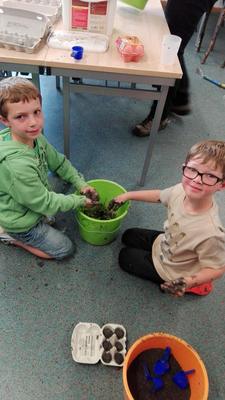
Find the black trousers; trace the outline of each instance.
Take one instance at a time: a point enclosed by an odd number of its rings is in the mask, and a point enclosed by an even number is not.
[[[184,105],[188,104],[189,98],[189,79],[184,59],[184,51],[194,32],[200,19],[204,13],[212,8],[216,0],[168,0],[165,9],[165,15],[171,34],[179,36],[182,40],[180,48],[178,52],[178,56],[183,73],[182,79],[177,80],[174,87],[170,87],[168,93],[162,116],[162,120],[168,116],[172,105]],[[147,119],[153,119],[158,101],[154,101]]]
[[[159,284],[163,283],[164,281],[159,275],[156,270],[153,263],[152,256],[152,246],[154,241],[158,235],[163,232],[159,231],[137,228],[132,228],[125,231],[122,237],[122,241],[126,247],[122,248],[119,254],[119,264],[122,269],[131,274],[135,275],[144,279],[147,279]]]

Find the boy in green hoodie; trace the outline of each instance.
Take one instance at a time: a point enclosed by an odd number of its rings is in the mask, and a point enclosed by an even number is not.
[[[45,217],[50,217],[61,211],[65,212],[81,205],[92,207],[95,199],[96,195],[95,189],[89,186],[65,156],[57,152],[55,148],[50,144],[42,134],[44,120],[41,103],[41,96],[37,88],[27,79],[16,77],[11,77],[0,81],[0,120],[7,128],[0,132],[0,240],[12,244],[19,246],[42,258],[49,258],[62,259],[73,254],[75,249],[74,245],[66,235],[45,222]],[[49,170],[56,174],[65,181],[72,184],[80,193],[66,195],[52,191],[49,186],[48,175]]]

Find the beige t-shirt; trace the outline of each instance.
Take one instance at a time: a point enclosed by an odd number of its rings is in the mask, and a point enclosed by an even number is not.
[[[225,266],[225,230],[222,226],[218,213],[218,208],[214,199],[212,209],[197,215],[189,214],[184,208],[184,203],[185,193],[181,183],[160,192],[160,200],[168,209],[168,217],[164,224],[164,234],[160,234],[153,243],[152,252],[153,261],[156,269],[161,278],[165,280],[171,280],[194,275],[203,268],[210,268],[217,269]]]

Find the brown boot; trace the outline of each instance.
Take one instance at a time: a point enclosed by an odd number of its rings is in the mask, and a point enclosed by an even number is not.
[[[150,133],[152,125],[152,120],[147,118],[133,128],[132,133],[136,136],[141,137],[145,137],[150,135]],[[159,130],[161,130],[165,129],[170,122],[171,121],[167,118],[166,118],[160,122]]]

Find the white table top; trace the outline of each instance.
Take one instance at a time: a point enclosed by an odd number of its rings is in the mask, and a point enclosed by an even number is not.
[[[118,1],[117,10],[115,18],[113,33],[110,42],[109,49],[104,53],[91,53],[85,52],[82,60],[77,61],[70,57],[70,51],[58,49],[49,48],[47,44],[40,49],[37,53],[29,54],[0,48],[0,62],[30,65],[39,65],[51,67],[92,71],[144,76],[171,78],[181,78],[182,72],[178,59],[172,66],[164,66],[160,65],[160,52],[163,35],[169,32],[160,0],[150,0],[143,11],[138,10]],[[133,62],[125,63],[116,48],[115,43],[116,38],[123,35],[137,35],[144,45],[145,55],[139,62]],[[60,23],[54,28],[60,29]]]

